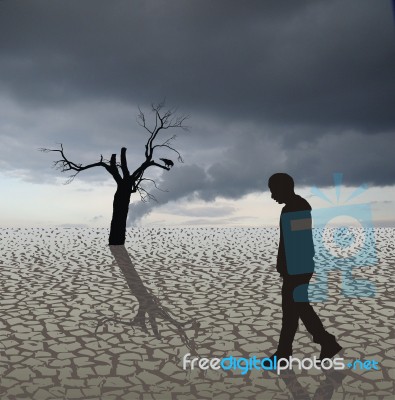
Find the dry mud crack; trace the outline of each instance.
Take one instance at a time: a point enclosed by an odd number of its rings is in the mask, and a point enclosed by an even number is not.
[[[156,400],[219,399],[266,399],[313,398],[318,395],[333,399],[391,399],[394,394],[394,285],[393,281],[395,258],[393,229],[376,229],[378,265],[358,269],[357,276],[375,283],[376,296],[368,298],[349,298],[341,295],[341,275],[336,271],[329,274],[329,292],[327,300],[314,305],[328,330],[337,336],[344,349],[342,356],[346,359],[376,359],[381,367],[378,371],[345,370],[330,374],[319,371],[298,371],[278,377],[275,373],[256,371],[243,375],[239,372],[182,370],[182,358],[189,350],[185,342],[169,320],[156,318],[160,337],[156,337],[148,321],[148,334],[139,326],[113,322],[104,323],[95,332],[99,319],[110,318],[131,321],[139,310],[139,298],[131,290],[107,243],[107,229],[58,228],[38,229],[1,229],[0,262],[0,399],[128,399]],[[266,357],[275,350],[281,324],[280,281],[274,269],[278,237],[278,229],[231,228],[227,229],[137,228],[128,231],[126,248],[137,274],[148,293],[178,321],[198,320],[199,330],[187,325],[183,331],[188,339],[193,339],[196,350],[201,357],[249,356]],[[302,358],[319,354],[319,347],[313,343],[301,323],[295,342],[295,357]]]

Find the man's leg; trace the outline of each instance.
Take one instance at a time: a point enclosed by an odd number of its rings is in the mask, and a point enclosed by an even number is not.
[[[306,327],[309,333],[311,333],[313,337],[313,341],[316,343],[321,343],[322,339],[326,338],[328,334],[325,329],[320,319],[309,302],[308,293],[308,285],[311,278],[313,274],[306,274],[302,275],[296,275],[292,277],[293,282],[292,289],[295,306],[298,310],[298,314],[300,318]]]
[[[282,325],[278,347],[276,354],[284,356],[288,356],[292,354],[292,345],[296,332],[298,328],[299,312],[298,305],[294,302],[293,295],[293,285],[292,278],[285,277],[283,278],[282,293]]]
[[[308,285],[312,275],[302,278],[298,283],[300,289],[293,293],[298,293],[296,300],[299,298],[299,300],[304,299],[305,301],[296,302],[298,310],[298,314],[308,331],[313,337],[313,341],[321,345],[322,347],[320,358],[330,358],[341,350],[341,346],[336,342],[335,336],[326,331],[320,319],[309,302],[308,295]]]

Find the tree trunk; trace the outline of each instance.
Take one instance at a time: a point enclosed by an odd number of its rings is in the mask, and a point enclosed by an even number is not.
[[[130,189],[121,183],[119,183],[116,192],[114,196],[113,207],[113,212],[110,231],[109,242],[110,245],[124,245],[125,241],[126,231],[126,224],[129,208],[130,198],[131,194]]]

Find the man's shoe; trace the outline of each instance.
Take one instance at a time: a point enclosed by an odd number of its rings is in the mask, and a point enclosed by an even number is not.
[[[342,348],[336,340],[334,336],[330,335],[333,336],[328,340],[322,343],[321,346],[321,350],[319,358],[319,360],[324,360],[322,359],[328,358],[330,359],[338,353]]]

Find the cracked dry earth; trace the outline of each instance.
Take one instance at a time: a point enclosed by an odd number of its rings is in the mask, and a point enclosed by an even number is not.
[[[376,265],[358,269],[354,274],[375,284],[375,297],[347,298],[341,294],[341,273],[336,271],[329,272],[329,293],[327,299],[314,305],[329,331],[337,336],[343,348],[341,355],[346,360],[373,359],[379,362],[379,370],[344,369],[340,371],[296,370],[278,375],[267,371],[256,371],[243,375],[238,371],[182,370],[182,357],[190,351],[179,332],[168,320],[156,318],[161,338],[156,338],[148,321],[146,333],[141,327],[128,324],[137,313],[141,297],[135,297],[107,243],[108,230],[104,229],[64,228],[38,229],[1,229],[0,260],[0,399],[56,399],[140,399],[144,400],[189,399],[392,399],[394,394],[394,287],[393,278],[395,259],[393,228],[375,230],[378,258]],[[162,308],[167,310],[177,321],[188,321],[194,318],[201,326],[196,330],[187,325],[183,331],[193,342],[200,357],[252,356],[263,357],[270,355],[275,348],[281,324],[280,280],[274,269],[279,229],[229,228],[135,228],[128,231],[126,247],[130,262],[141,282],[137,280]],[[294,357],[303,358],[319,354],[319,346],[313,343],[302,323],[295,339]],[[104,317],[122,319],[124,323],[112,321],[97,325]]]

